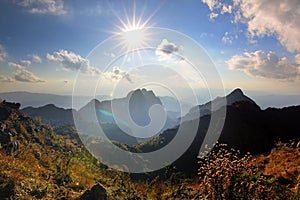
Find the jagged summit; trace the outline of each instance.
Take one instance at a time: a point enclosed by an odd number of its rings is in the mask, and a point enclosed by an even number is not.
[[[130,95],[137,94],[151,96],[156,96],[152,90],[148,90],[144,88],[140,88],[129,92],[127,95],[127,97],[132,96]]]
[[[224,97],[217,97],[217,98],[202,105],[196,106],[190,109],[186,116],[183,117],[184,120],[191,120],[197,118],[198,115],[199,117],[199,113],[198,113],[200,110],[200,117],[204,115],[210,114],[212,112],[217,110],[226,105],[231,105],[237,102],[246,101],[252,104],[257,105],[252,99],[246,96],[240,88],[238,88],[234,90],[226,96]]]
[[[229,95],[244,95],[243,91],[239,88],[237,88],[233,90]]]
[[[236,102],[241,101],[246,101],[250,102],[254,104],[256,104],[253,100],[245,95],[244,95],[243,91],[239,88],[236,89],[231,92],[231,93],[226,96],[227,104],[227,105],[231,105]]]

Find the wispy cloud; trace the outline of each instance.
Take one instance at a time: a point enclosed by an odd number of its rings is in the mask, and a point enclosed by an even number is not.
[[[14,79],[10,77],[6,76],[0,75],[0,82],[5,82],[10,83],[14,82]]]
[[[81,56],[80,55],[70,51],[64,50],[59,50],[61,51],[54,52],[51,54],[47,53],[46,58],[50,61],[54,61],[62,64],[62,66],[66,69],[75,71],[80,70],[81,73],[91,75],[96,75],[101,73],[100,70],[90,65],[90,64],[89,60],[86,59]]]
[[[31,65],[31,61],[29,60],[21,60],[20,62],[23,64],[29,66],[27,65]]]
[[[230,32],[225,32],[224,36],[222,37],[222,41],[223,43],[227,43],[232,44],[234,38],[233,37],[233,36],[228,33]]]
[[[8,65],[15,68],[15,69],[20,70],[25,69],[25,67],[19,64],[13,62],[9,62]]]
[[[12,62],[9,62],[8,65],[15,68],[16,69],[14,73],[14,77],[12,78],[6,77],[10,79],[10,80],[14,80],[13,79],[17,81],[23,82],[27,82],[36,83],[45,82],[45,81],[41,79],[31,72],[27,70],[25,66]]]
[[[210,20],[213,21],[215,21],[213,20],[219,16],[219,14],[214,12],[213,13],[212,11],[209,15]]]
[[[266,53],[260,50],[253,52],[247,52],[242,55],[236,55],[227,61],[226,61],[228,65],[230,70],[239,70],[244,72],[249,75],[257,77],[269,78],[285,80],[291,81],[295,79],[300,76],[300,66],[298,62],[297,64],[297,59],[300,55],[298,54],[295,58],[295,62],[291,61],[285,57],[280,57],[273,52]]]
[[[0,62],[6,61],[4,60],[6,59],[8,54],[7,53],[4,47],[0,44]]]
[[[59,15],[63,15],[67,13],[67,12],[64,6],[64,1],[62,0],[16,0],[17,4],[25,8],[29,13],[36,14],[44,14]]]
[[[30,56],[32,57],[32,61],[38,63],[42,63],[42,61],[41,57],[35,54],[34,54]]]

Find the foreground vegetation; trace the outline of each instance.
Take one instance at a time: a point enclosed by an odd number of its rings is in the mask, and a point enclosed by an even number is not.
[[[277,147],[268,154],[253,157],[249,154],[241,156],[238,151],[229,148],[225,145],[219,144],[207,155],[199,158],[199,173],[193,177],[186,177],[183,173],[178,171],[171,166],[168,167],[157,176],[148,180],[133,178],[128,174],[121,173],[107,168],[89,154],[79,141],[75,129],[69,126],[58,127],[53,130],[50,126],[42,124],[39,119],[35,120],[24,116],[15,110],[5,119],[0,120],[4,134],[8,129],[12,136],[12,141],[18,141],[18,147],[13,150],[9,148],[9,144],[2,143],[0,150],[0,199],[77,199],[88,189],[97,183],[101,184],[106,190],[109,199],[237,199],[300,199],[299,183],[300,179],[300,149],[296,142],[285,144],[278,143]]]

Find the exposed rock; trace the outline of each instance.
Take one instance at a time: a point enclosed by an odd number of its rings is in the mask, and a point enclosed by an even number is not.
[[[0,120],[6,120],[11,114],[13,110],[18,110],[20,107],[20,103],[15,103],[7,102],[4,100],[0,102]]]
[[[99,184],[94,185],[91,189],[92,190],[89,190],[85,191],[85,192],[80,198],[80,200],[107,200],[107,196],[105,188]]]

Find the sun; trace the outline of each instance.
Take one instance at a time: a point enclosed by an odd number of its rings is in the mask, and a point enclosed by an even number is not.
[[[144,13],[143,9],[139,15],[136,14],[137,9],[136,4],[134,1],[132,12],[133,10],[132,15],[129,15],[124,7],[123,8],[125,14],[122,18],[118,13],[114,12],[115,15],[118,19],[118,24],[114,25],[117,30],[118,31],[112,32],[117,35],[119,40],[118,46],[121,46],[122,49],[126,49],[128,52],[132,51],[146,47],[149,43],[151,39],[151,37],[147,31],[147,29],[153,26],[153,24],[150,24],[150,21],[153,17],[157,11],[153,12],[148,18],[144,19]]]
[[[141,48],[145,45],[147,44],[147,34],[145,29],[132,29],[134,30],[129,30],[125,32],[124,31],[121,35],[122,40],[124,41],[124,45],[130,50],[132,50],[136,49]]]

